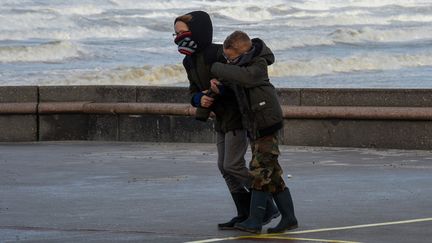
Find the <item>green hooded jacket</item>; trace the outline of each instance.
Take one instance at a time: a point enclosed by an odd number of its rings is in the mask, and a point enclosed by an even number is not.
[[[245,107],[241,109],[243,113],[250,111],[244,119],[250,119],[246,124],[250,124],[249,128],[253,131],[253,136],[260,137],[269,135],[282,128],[283,122],[282,110],[274,86],[270,83],[268,75],[268,66],[274,63],[275,59],[274,55],[261,39],[256,38],[252,39],[253,47],[253,52],[250,58],[247,62],[239,65],[232,65],[219,62],[214,63],[211,68],[212,74],[222,80],[222,84],[233,87],[238,86],[242,88],[236,93],[240,94],[244,92],[246,99],[240,99],[240,106]]]

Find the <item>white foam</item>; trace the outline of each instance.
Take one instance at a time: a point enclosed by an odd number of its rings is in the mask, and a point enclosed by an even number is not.
[[[120,18],[131,18],[129,19],[138,18],[162,18],[173,19],[177,17],[179,15],[173,12],[165,12],[167,11],[157,12],[153,11],[153,12],[145,14],[141,14],[127,15],[128,16],[122,15],[117,15],[113,17]]]
[[[322,33],[318,33],[315,35],[305,35],[301,36],[295,35],[289,35],[282,39],[270,39],[267,43],[273,51],[312,46],[319,46],[324,45],[328,46],[340,43],[354,44],[369,43],[373,42],[378,43],[388,43],[405,42],[409,43],[415,41],[419,41],[432,40],[432,27],[425,26],[423,27],[414,27],[394,29],[377,29],[366,27],[357,29],[351,28],[340,28],[327,35],[323,35]]]
[[[396,22],[429,22],[431,17],[432,16],[425,15],[409,16],[405,15],[395,16],[390,16],[384,17],[365,14],[363,15],[347,15],[343,13],[336,14],[332,13],[328,14],[323,14],[323,16],[317,17],[317,16],[309,18],[290,18],[283,22],[275,24],[280,26],[303,27],[309,27],[332,26],[351,26],[360,25],[358,26],[367,25],[390,25]]]
[[[109,84],[143,84],[156,85],[180,82],[186,82],[186,76],[181,66],[162,65],[179,61],[174,58],[175,47],[170,36],[173,19],[178,15],[196,10],[205,10],[213,19],[215,40],[223,41],[228,33],[236,29],[244,30],[252,36],[262,38],[275,52],[278,60],[287,60],[271,66],[272,75],[282,76],[336,74],[340,72],[360,72],[372,70],[388,70],[392,68],[407,68],[427,65],[428,55],[419,56],[412,53],[431,53],[432,29],[432,0],[357,0],[353,1],[339,0],[322,0],[318,1],[294,0],[257,1],[253,0],[194,0],[190,1],[176,0],[144,1],[128,0],[79,0],[69,1],[47,0],[0,0],[0,45],[7,46],[0,48],[0,63],[31,62],[63,62],[59,65],[45,65],[26,63],[30,73],[23,69],[23,65],[0,65],[1,81],[17,80],[23,84],[37,82],[42,79],[52,83]],[[421,76],[430,68],[420,69],[413,68],[408,71]],[[124,64],[133,66],[115,69],[96,69],[109,65],[119,66]],[[52,40],[68,40],[40,45],[21,45],[25,43],[47,42]],[[88,59],[88,53],[80,46],[84,46],[96,54]],[[391,52],[412,54],[411,56],[395,55]],[[342,56],[353,55],[339,59],[328,56]],[[64,61],[71,58],[79,58],[72,62]],[[86,72],[82,67],[95,68]],[[295,60],[296,56],[310,59]],[[303,48],[311,46],[323,46],[319,48]],[[145,64],[153,66],[139,67]]]
[[[393,55],[381,53],[370,53],[372,54],[356,55],[343,58],[327,57],[322,57],[309,60],[285,61],[277,63],[269,67],[269,75],[275,77],[300,76],[313,76],[340,73],[374,71],[387,70],[395,70],[404,68],[428,66],[432,66],[432,54],[426,55]]]
[[[27,46],[22,46],[0,47],[0,62],[3,63],[26,62],[57,62],[72,58],[76,58],[80,57],[84,55],[84,50],[79,46],[71,42],[65,41],[57,41],[39,45]]]
[[[120,26],[114,27],[87,27],[56,30],[48,29],[35,30],[23,31],[6,31],[0,32],[0,40],[15,40],[38,39],[72,40],[90,39],[101,38],[114,39],[137,38],[141,38],[145,36],[150,30],[144,27],[139,26],[131,27],[124,27]]]
[[[84,85],[88,84],[93,85],[171,85],[184,82],[187,82],[186,72],[181,64],[174,65],[168,65],[156,66],[146,65],[142,67],[121,67],[114,69],[98,69],[90,71],[80,72],[75,71],[74,73],[64,74],[63,80],[47,80],[41,81],[41,85],[48,85],[61,83],[68,85]]]
[[[420,14],[408,15],[404,14],[402,15],[398,15],[392,18],[391,17],[391,21],[409,22],[431,22],[432,20],[432,15],[428,15]]]
[[[390,70],[394,70],[413,67],[432,66],[432,55],[388,55],[380,53],[357,55],[342,58],[328,57],[323,59],[323,57],[310,60],[298,60],[277,62],[269,67],[269,77],[311,76],[315,76],[342,73],[371,71]],[[187,77],[183,67],[181,64],[156,66],[148,65],[141,67],[121,67],[113,69],[97,69],[90,71],[75,71],[72,73],[64,74],[62,78],[48,79],[39,82],[43,85],[60,84],[73,85],[83,85],[87,84],[102,85],[175,85],[181,83],[187,83]]]
[[[170,0],[160,1],[147,1],[125,0],[110,0],[111,3],[116,5],[116,8],[123,9],[147,9],[154,10],[177,9],[192,9],[197,8],[197,2],[193,1]]]
[[[259,16],[263,14],[254,14],[252,10],[247,11],[237,19],[236,17],[231,17],[236,20],[243,20],[240,18],[244,18],[248,21],[254,21],[263,26],[269,25],[272,26],[280,26],[281,28],[292,27],[309,27],[332,26],[353,26],[357,25],[361,26],[368,25],[393,25],[396,23],[406,23],[410,24],[415,23],[430,23],[432,20],[432,14],[422,14],[411,12],[408,14],[391,14],[393,15],[384,14],[372,9],[362,10],[327,11],[305,11],[287,12],[283,14],[272,14],[267,10],[270,8],[264,8],[259,11],[270,13],[264,17]],[[231,13],[229,11],[225,14],[236,16],[235,13]],[[274,20],[261,23],[258,22],[266,20]]]
[[[32,30],[44,28],[55,29],[62,28],[65,26],[73,26],[74,24],[71,20],[64,18],[58,19],[54,13],[38,12],[28,12],[21,14],[0,14],[0,34],[6,31],[12,32],[12,33],[16,32]],[[57,21],[53,21],[54,18]]]
[[[395,5],[403,7],[413,7],[425,5],[429,5],[430,1],[426,0],[422,1],[416,0],[382,0],[378,1],[374,0],[350,1],[342,0],[321,0],[319,1],[294,1],[288,4],[292,7],[299,9],[320,11],[327,10],[344,8],[351,7],[374,8],[389,6]]]
[[[352,43],[365,42],[407,42],[421,40],[427,40],[432,39],[432,28],[427,26],[423,27],[416,27],[400,29],[390,29],[380,30],[367,27],[359,29],[353,29],[347,28],[343,29],[339,29],[330,34],[333,41],[338,42]]]
[[[95,5],[89,4],[81,4],[83,5],[69,6],[60,6],[56,8],[47,8],[47,10],[50,10],[59,14],[66,15],[83,15],[83,16],[100,14],[104,12],[106,10],[105,9]],[[43,8],[40,10],[44,10]]]
[[[265,43],[272,49],[270,50],[276,51],[303,47],[310,46],[331,45],[335,45],[335,42],[330,38],[324,36],[324,37],[309,35],[307,36],[287,36],[287,38],[281,39],[271,39]]]
[[[260,8],[256,8],[255,7],[253,11],[250,10],[246,11],[243,7],[239,8],[238,7],[232,8],[225,8],[215,12],[222,16],[239,21],[251,21],[255,22],[267,20],[271,20],[273,17],[271,13],[268,10]]]

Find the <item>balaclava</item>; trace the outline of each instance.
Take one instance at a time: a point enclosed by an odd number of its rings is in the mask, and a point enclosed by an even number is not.
[[[180,35],[175,39],[175,43],[179,46],[179,52],[187,55],[191,55],[195,52],[199,52],[207,47],[212,43],[213,31],[212,23],[210,17],[206,12],[202,11],[194,11],[187,14],[192,16],[192,18],[187,24],[189,28],[190,32],[186,32]]]
[[[190,56],[197,50],[198,45],[192,39],[192,34],[189,30],[189,32],[185,32],[177,36],[174,41],[178,46],[178,51],[182,54]]]

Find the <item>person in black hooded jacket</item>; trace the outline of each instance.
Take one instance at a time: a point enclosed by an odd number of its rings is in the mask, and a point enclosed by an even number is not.
[[[268,233],[278,233],[297,228],[298,224],[294,211],[294,206],[290,192],[282,177],[283,172],[278,160],[280,152],[278,146],[278,132],[283,126],[282,110],[274,87],[269,80],[267,67],[274,63],[275,58],[272,52],[261,39],[256,38],[251,40],[247,34],[241,31],[235,31],[225,39],[223,46],[224,55],[228,63],[217,62],[212,65],[211,72],[219,78],[211,81],[211,88],[216,94],[219,90],[217,85],[220,79],[224,86],[235,87],[244,118],[248,120],[245,124],[250,124],[249,129],[252,136],[252,159],[250,163],[250,172],[253,176],[252,185],[252,193],[249,219],[234,225],[238,229],[254,233],[260,233],[262,228],[268,198],[272,195],[282,216],[281,220],[277,226],[268,229]],[[240,99],[240,93],[244,94],[243,99]]]
[[[223,61],[222,45],[212,43],[213,31],[212,23],[209,15],[203,11],[194,11],[176,18],[174,22],[175,36],[175,42],[178,46],[178,51],[185,56],[183,60],[183,64],[186,71],[189,82],[189,89],[191,97],[191,104],[197,108],[197,114],[202,114],[206,110],[214,112],[216,116],[215,129],[217,133],[218,167],[228,187],[234,201],[237,211],[237,216],[225,223],[218,224],[219,229],[234,229],[234,225],[247,219],[249,214],[251,177],[244,158],[248,145],[247,130],[243,127],[241,115],[235,94],[229,87],[221,88],[219,94],[215,96],[208,93],[210,89],[210,81],[213,77],[210,71],[212,64],[218,61]],[[266,214],[264,221],[267,223],[272,219],[280,215],[271,198],[268,202]]]

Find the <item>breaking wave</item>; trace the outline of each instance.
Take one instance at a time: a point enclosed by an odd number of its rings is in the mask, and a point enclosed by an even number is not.
[[[377,71],[428,66],[432,66],[432,55],[388,55],[376,53],[374,54],[357,55],[343,58],[337,58],[331,57],[300,61],[284,61],[275,63],[269,67],[269,73],[270,77],[311,76],[316,76],[343,73]],[[47,85],[60,83],[70,85],[82,85],[86,84],[107,85],[171,85],[184,84],[188,82],[183,66],[180,63],[175,65],[168,65],[156,66],[146,65],[142,67],[122,67],[114,69],[108,69],[88,71],[67,75],[61,80],[44,81],[42,84]]]
[[[271,39],[267,44],[274,50],[282,50],[294,48],[299,48],[308,46],[335,45],[339,43],[353,44],[370,43],[372,42],[377,43],[386,43],[409,42],[417,41],[432,40],[432,28],[428,27],[415,27],[400,29],[388,29],[382,30],[368,27],[356,29],[350,28],[340,28],[327,35],[292,36],[282,39]]]
[[[63,80],[48,80],[42,81],[42,85],[54,85],[59,83],[70,85],[149,85],[174,85],[178,83],[183,83],[187,82],[186,74],[182,65],[178,64],[176,65],[170,65],[156,66],[146,65],[142,67],[121,67],[113,69],[107,69],[88,71],[80,73],[73,73],[68,75],[66,74]]]
[[[343,58],[323,57],[310,60],[298,61],[285,61],[277,63],[269,67],[269,75],[275,77],[300,76],[315,76],[339,73],[374,71],[387,70],[395,70],[404,68],[408,68],[428,66],[432,66],[432,55],[392,55],[380,53],[376,53],[372,54],[368,54],[351,56]]]
[[[0,85],[13,81],[20,84],[113,84],[154,85],[187,84],[187,77],[181,65],[172,65],[181,62],[181,58],[176,52],[172,37],[174,17],[199,9],[209,13],[213,21],[215,42],[223,41],[229,33],[237,29],[264,40],[274,52],[278,61],[269,68],[273,77],[334,75],[342,83],[346,81],[347,73],[370,80],[370,71],[379,72],[394,83],[404,83],[413,76],[432,83],[428,77],[432,60],[432,0],[365,0],[359,1],[327,0],[323,1],[291,0],[258,1],[254,0],[196,0],[190,1],[176,0],[144,1],[128,0],[79,0],[69,1],[47,0],[0,0]],[[409,73],[410,78],[398,74]],[[46,64],[53,62],[57,65]]]
[[[0,62],[3,63],[26,62],[59,62],[68,59],[74,58],[78,58],[84,55],[84,50],[80,47],[72,42],[64,41],[56,41],[38,45],[20,46],[12,46],[0,47]]]
[[[233,7],[231,8],[225,8],[215,12],[216,15],[219,16],[231,19],[238,21],[246,21],[244,22],[252,21],[254,22],[258,21],[271,20],[273,17],[271,13],[268,10],[260,8],[255,7],[255,8],[246,9],[242,7],[241,8],[237,7]]]
[[[66,30],[54,30],[48,29],[36,30],[8,32],[9,31],[0,32],[0,40],[15,40],[38,39],[44,39],[67,40],[71,40],[94,39],[101,38],[110,39],[139,38],[145,36],[150,30],[144,27],[137,26],[135,27],[87,27],[77,28]]]

